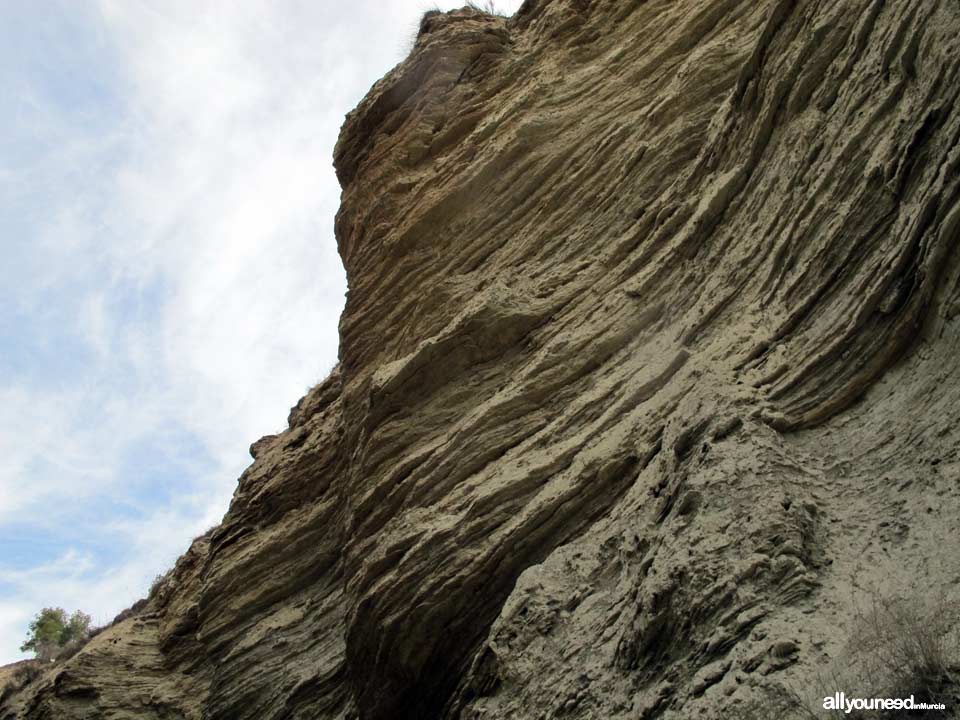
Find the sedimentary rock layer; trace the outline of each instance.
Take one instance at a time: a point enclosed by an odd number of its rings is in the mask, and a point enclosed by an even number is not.
[[[338,368],[294,407],[287,431],[258,441],[223,523],[193,544],[143,607],[92,640],[85,650],[7,702],[0,718],[203,718],[209,720],[313,718],[735,718],[785,688],[807,687],[848,641],[854,589],[947,585],[960,581],[958,457],[960,314],[960,7],[956,2],[751,0],[530,0],[509,20],[470,9],[425,15],[411,55],[377,84],[345,121],[334,159],[344,193],[335,232],[349,281]]]

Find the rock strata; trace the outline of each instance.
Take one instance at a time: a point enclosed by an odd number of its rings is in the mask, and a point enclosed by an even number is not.
[[[334,160],[343,191],[335,234],[349,280],[338,367],[291,410],[288,430],[257,442],[223,523],[196,541],[139,610],[94,638],[84,650],[5,701],[0,718],[249,719],[747,718],[766,699],[809,687],[847,647],[859,598],[878,590],[921,593],[960,582],[956,521],[960,514],[960,322],[960,7],[956,2],[893,0],[530,0],[509,20],[470,9],[426,15],[409,57],[375,85],[344,123]]]

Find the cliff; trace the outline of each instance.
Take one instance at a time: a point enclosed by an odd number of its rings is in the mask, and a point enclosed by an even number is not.
[[[82,651],[6,701],[1,718],[250,719],[744,718],[766,699],[815,685],[820,673],[848,650],[861,593],[925,593],[960,582],[956,521],[960,514],[960,322],[960,7],[956,2],[756,0],[530,0],[509,20],[470,9],[425,16],[410,56],[374,86],[344,123],[334,160],[343,191],[335,234],[349,280],[338,367],[292,409],[286,432],[259,440],[222,524],[196,541],[141,607],[94,638]]]

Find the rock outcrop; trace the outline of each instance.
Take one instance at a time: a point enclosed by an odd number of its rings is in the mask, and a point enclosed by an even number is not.
[[[258,442],[223,523],[195,542],[140,610],[95,637],[84,650],[6,702],[0,718],[270,719],[747,718],[759,702],[791,688],[809,688],[852,636],[856,593],[875,589],[923,592],[960,582],[957,519],[960,515],[960,322],[960,7],[955,1],[867,0],[529,0],[509,20],[470,9],[425,15],[411,56],[380,81],[346,119],[334,158],[343,193],[335,234],[349,280],[338,367],[292,409],[287,431]]]

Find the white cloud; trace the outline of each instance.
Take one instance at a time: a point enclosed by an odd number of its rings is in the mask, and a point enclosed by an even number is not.
[[[18,649],[21,642],[25,639],[27,625],[36,612],[27,599],[19,599],[15,601],[8,601],[0,600],[0,638],[9,639],[10,648],[4,648],[4,657],[0,658],[0,663],[12,662],[21,657]]]
[[[88,431],[73,426],[71,418],[79,414],[83,396],[78,392],[46,393],[18,388],[0,388],[0,476],[3,480],[3,491],[0,495],[0,523],[22,516],[23,512],[51,496],[73,501],[86,487],[76,484],[76,477],[90,477],[95,485],[109,474],[108,467],[97,460],[109,454],[102,442],[111,440],[107,434]]]
[[[47,362],[0,381],[0,529],[13,526],[60,550],[23,568],[0,546],[0,663],[16,658],[27,620],[44,604],[84,609],[103,622],[143,593],[152,576],[165,570],[192,537],[220,519],[253,440],[283,427],[288,408],[336,362],[337,325],[346,284],[332,234],[339,193],[331,156],[342,119],[373,83],[405,54],[421,12],[435,5],[429,0],[318,2],[303,0],[226,2],[101,0],[87,30],[109,51],[113,66],[71,68],[82,77],[103,73],[113,105],[100,116],[81,123],[37,92],[27,74],[9,97],[12,117],[42,151],[28,167],[0,161],[0,191],[32,236],[10,250],[0,277],[20,317],[20,345],[28,334]],[[147,487],[150,475],[161,465],[177,488]],[[90,528],[89,547],[61,530],[70,526]],[[83,519],[92,507],[124,509],[123,515]],[[70,65],[69,48],[59,47],[55,62]],[[140,463],[130,461],[145,443],[151,450]],[[96,548],[105,545],[124,549],[111,555]],[[513,12],[520,0],[500,4]]]

